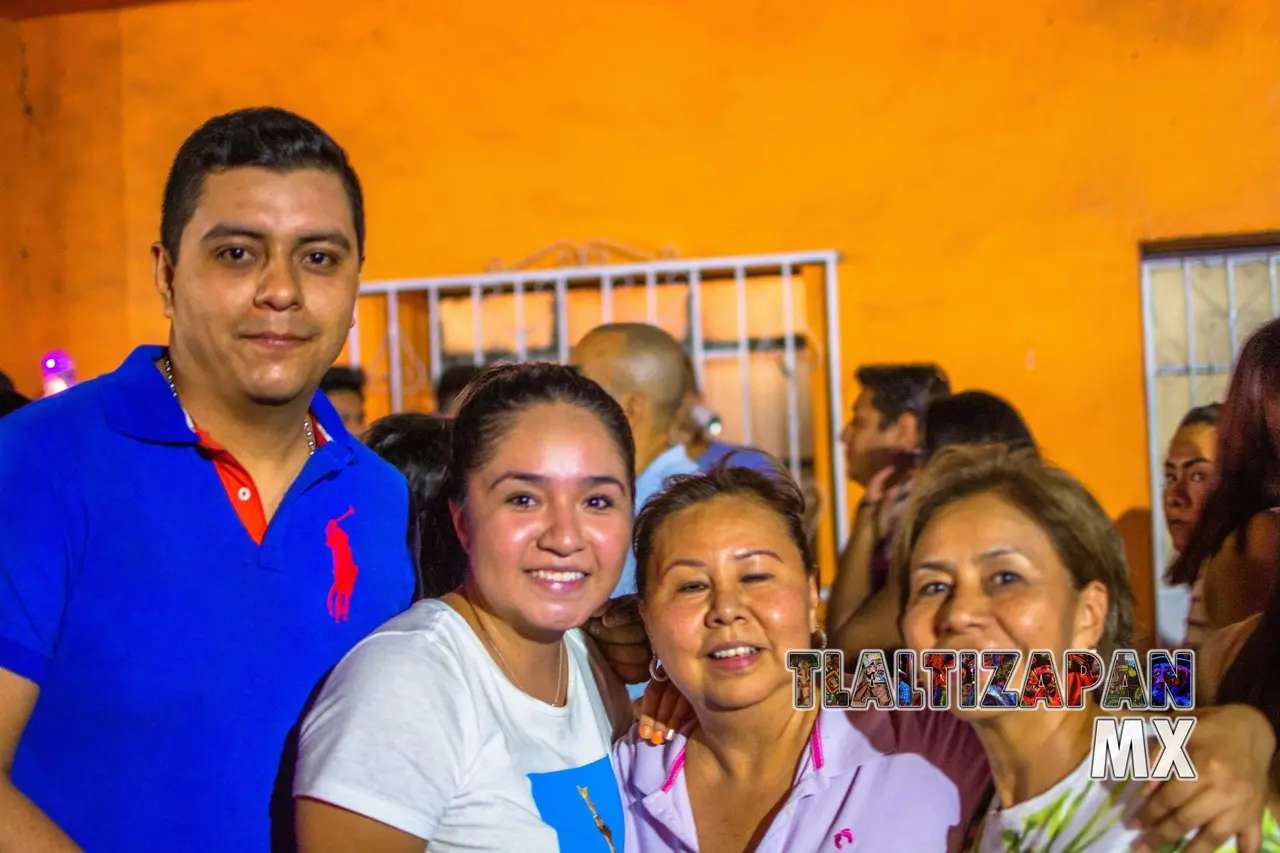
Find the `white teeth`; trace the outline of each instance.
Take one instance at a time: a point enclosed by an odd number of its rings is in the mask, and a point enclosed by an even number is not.
[[[531,572],[532,576],[539,579],[554,582],[560,582],[564,583],[577,581],[586,577],[585,573],[581,572],[567,571],[551,571],[540,570]]]
[[[760,650],[756,647],[746,645],[722,650],[712,653],[712,657],[718,659],[723,659],[752,654]]]

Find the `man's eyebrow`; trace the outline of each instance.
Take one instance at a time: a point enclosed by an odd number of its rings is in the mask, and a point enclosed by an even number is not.
[[[265,240],[267,235],[260,230],[247,226],[230,223],[218,223],[210,228],[202,237],[202,241],[206,242],[233,237],[238,237],[261,241]],[[296,242],[300,245],[316,243],[331,243],[349,252],[352,247],[351,241],[343,232],[334,230],[324,230],[303,233]]]
[[[201,239],[205,242],[232,237],[241,237],[258,240],[266,239],[262,232],[247,226],[224,223],[219,223],[207,230]]]

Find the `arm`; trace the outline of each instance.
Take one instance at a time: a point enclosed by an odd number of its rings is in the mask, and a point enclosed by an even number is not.
[[[1280,555],[1280,513],[1264,512],[1254,516],[1247,525],[1243,552],[1238,548],[1235,536],[1230,537],[1204,567],[1204,599],[1210,630],[1220,629],[1244,619],[1260,611],[1269,599],[1276,576],[1277,559]]]
[[[69,853],[80,848],[12,783],[12,769],[18,745],[37,702],[41,683],[56,648],[73,565],[77,564],[83,533],[83,509],[74,502],[64,501],[48,459],[25,446],[30,437],[11,428],[0,434],[0,853]]]
[[[300,853],[334,853],[351,850],[390,853],[424,850],[457,797],[467,795],[464,786],[476,750],[475,721],[477,710],[464,672],[465,664],[454,656],[448,634],[433,623],[419,629],[377,633],[361,642],[331,673],[301,728],[293,791],[297,806],[295,821]],[[441,726],[449,727],[448,737],[442,735]]]
[[[857,509],[850,538],[840,556],[837,571],[827,604],[826,623],[830,634],[836,635],[866,601],[870,592],[870,562],[877,535],[875,521],[876,503],[865,501]]]
[[[37,807],[12,784],[10,774],[18,743],[37,698],[39,689],[35,684],[4,669],[0,669],[0,816],[0,853],[79,853],[79,848]]]
[[[428,846],[426,841],[363,816],[320,801],[302,798],[298,800],[296,809],[298,853],[346,853],[357,850],[367,853],[424,853]]]
[[[889,653],[901,647],[902,639],[898,624],[901,609],[899,583],[896,573],[890,572],[885,586],[865,601],[845,624],[832,633],[828,645],[843,650],[847,667],[855,666],[862,649],[878,649]]]
[[[1269,794],[1270,769],[1277,739],[1267,718],[1254,708],[1240,704],[1195,710],[1196,726],[1187,743],[1187,752],[1197,770],[1197,779],[1163,781],[1153,789],[1136,817],[1147,832],[1142,839],[1152,851],[1194,833],[1196,837],[1182,853],[1212,853],[1235,837],[1242,853],[1260,850],[1262,822]],[[1168,712],[1152,712],[1151,716],[1168,716]]]

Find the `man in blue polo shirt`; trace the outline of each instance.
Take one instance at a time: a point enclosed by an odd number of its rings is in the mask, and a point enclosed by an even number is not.
[[[357,641],[410,604],[416,578],[405,532],[409,516],[407,485],[398,473],[355,440],[317,386],[341,349],[353,315],[363,254],[364,222],[361,187],[341,148],[312,122],[278,109],[254,109],[215,118],[196,131],[178,151],[164,191],[160,240],[153,249],[155,279],[171,329],[168,347],[139,347],[115,372],[28,407],[0,422],[0,769],[0,850],[261,851],[270,847],[269,806],[288,735],[318,681]]]

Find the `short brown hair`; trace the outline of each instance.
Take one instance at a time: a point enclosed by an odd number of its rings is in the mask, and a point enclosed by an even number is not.
[[[909,577],[912,554],[927,525],[947,506],[959,500],[985,494],[996,495],[1029,517],[1047,534],[1078,590],[1097,580],[1108,590],[1108,609],[1098,651],[1107,660],[1115,649],[1129,645],[1133,626],[1133,598],[1123,541],[1111,520],[1089,491],[1067,472],[1041,461],[1031,452],[996,446],[956,446],[943,449],[926,467],[912,489],[912,496],[901,521],[894,547],[894,569],[901,580],[901,606],[904,611],[910,594]]]
[[[717,498],[734,496],[752,500],[774,512],[784,524],[789,537],[799,550],[806,575],[811,577],[817,568],[804,526],[805,500],[802,490],[792,480],[788,471],[776,460],[771,459],[774,469],[772,476],[750,468],[734,466],[734,457],[739,451],[734,451],[724,457],[705,473],[672,476],[663,490],[645,504],[635,522],[633,543],[636,563],[636,589],[641,599],[645,598],[647,565],[652,556],[657,534],[662,525],[673,516],[686,509]]]

